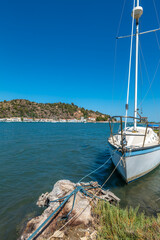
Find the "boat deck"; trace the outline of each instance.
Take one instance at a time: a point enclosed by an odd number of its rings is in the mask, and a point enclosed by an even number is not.
[[[152,128],[147,128],[147,132],[145,127],[137,127],[137,129],[138,130],[134,131],[133,127],[128,127],[123,133],[123,144],[125,148],[130,149],[135,149],[145,147],[151,147],[159,144],[159,138]],[[122,145],[122,140],[121,131],[116,134],[117,135],[112,136],[109,138],[109,142],[117,148],[121,147]]]

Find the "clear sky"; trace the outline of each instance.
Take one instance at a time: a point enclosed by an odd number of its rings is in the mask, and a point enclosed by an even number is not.
[[[126,35],[131,33],[131,15],[133,0],[21,0],[6,0],[0,2],[0,101],[9,100],[18,98],[22,98],[38,102],[64,102],[69,103],[73,102],[78,105],[90,109],[96,110],[113,115],[122,114],[124,115],[125,111],[124,107],[126,99],[130,38],[126,39],[116,40],[117,32],[119,28],[119,35]],[[154,76],[160,57],[160,51],[158,47],[155,33],[141,36],[140,42],[145,64],[141,55],[141,64],[142,74],[139,73],[139,83],[138,92],[139,104],[144,97]],[[149,120],[155,120],[160,121],[160,65],[152,85],[151,89],[143,102],[143,116],[149,116]],[[140,2],[144,9],[144,13],[140,22],[140,31],[144,31],[152,29],[158,28],[159,26],[154,5],[155,3],[159,19],[160,0],[141,0]],[[132,68],[130,103],[130,115],[133,115],[134,81],[134,62]],[[120,22],[124,1],[125,5],[121,23]],[[160,32],[157,32],[157,36],[160,43]],[[117,44],[117,51],[114,50]]]

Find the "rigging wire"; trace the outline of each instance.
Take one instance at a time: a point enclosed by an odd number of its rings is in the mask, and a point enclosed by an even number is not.
[[[156,31],[155,34],[158,46],[158,47],[160,51],[160,45],[158,37]]]
[[[143,91],[142,93],[143,87],[143,81],[142,68],[142,60],[140,55],[139,54],[139,58],[140,72],[141,86],[140,90],[141,88],[140,96],[140,103],[142,101]],[[140,110],[141,112],[142,115],[142,105]]]
[[[155,0],[153,0],[153,3],[156,15],[158,24],[160,28],[160,21],[157,10],[155,2]],[[155,33],[157,42],[159,49],[160,51],[160,45],[156,31]]]
[[[118,36],[121,24],[122,20],[122,17],[123,15],[126,2],[126,0],[124,0],[121,14],[120,19],[119,25],[117,31],[117,36]]]
[[[131,37],[130,52],[129,65],[128,80],[127,94],[126,107],[126,113],[125,124],[125,128],[126,130],[127,123],[128,107],[129,98],[130,82],[131,68],[132,58],[132,54],[133,40],[133,36],[134,20],[134,10],[133,13],[132,24]],[[135,0],[134,0],[133,5],[133,10],[135,7]]]
[[[160,65],[160,58],[155,72],[155,73],[153,78],[151,82],[150,81],[150,85],[147,92],[146,93],[143,99],[139,105],[140,106],[141,106],[145,99],[148,94],[148,93],[150,90],[155,79],[156,75],[158,71],[158,69]]]
[[[141,45],[141,41],[139,41],[140,51],[142,58],[145,69],[147,75],[147,79],[149,84],[149,87],[151,83],[149,75],[147,68],[147,67],[143,53]],[[153,92],[151,91],[152,92],[152,96],[154,100],[154,103],[156,103]],[[141,101],[139,105],[139,108],[142,104],[142,98]]]
[[[153,0],[153,3],[156,15],[157,21],[160,28],[160,21],[157,10],[155,2],[155,0]],[[155,34],[157,42],[159,49],[160,51],[160,46],[158,38],[156,31]]]
[[[148,90],[145,95],[140,104],[138,105],[141,106],[145,99],[148,94],[148,93],[151,88],[156,76],[160,63],[160,58],[158,64],[159,65],[157,65],[155,73],[153,78],[151,82],[150,80],[147,68],[144,57],[142,50],[141,45],[140,46],[141,53],[143,60],[144,64],[147,75],[148,83],[149,81],[149,86]],[[153,91],[152,93],[154,101],[155,102],[156,102],[154,98]]]
[[[141,106],[149,92],[155,79],[156,75],[157,74],[160,63],[160,59],[159,58],[158,64],[156,68],[156,70],[153,78],[151,82],[150,81],[149,76],[146,65],[144,58],[144,56],[142,51],[141,44],[140,46],[141,52],[143,59],[145,67],[147,74],[147,78],[149,82],[149,86],[148,90],[145,95],[140,104],[138,105]],[[155,1],[153,0],[153,4],[155,9],[157,20],[157,21],[160,27],[160,22],[157,11],[155,3]],[[158,37],[156,31],[155,33],[156,39],[159,50],[160,50],[160,45]],[[155,102],[155,99],[154,100]]]
[[[114,89],[115,83],[116,73],[115,75],[116,71],[116,66],[117,52],[117,37],[116,39],[115,46],[114,61],[114,70],[113,77],[112,92],[112,104],[113,106],[113,101]],[[121,24],[123,15],[126,2],[126,0],[124,0],[121,14],[119,24],[117,29],[117,33],[116,36],[120,35],[119,34]]]
[[[160,22],[157,10],[155,2],[155,0],[153,0],[153,3],[156,15],[158,24],[160,28]]]
[[[141,45],[141,43],[139,40],[140,51],[142,58],[145,70],[147,75],[147,79],[150,87],[151,83],[149,75],[147,68],[147,67],[143,53]],[[154,91],[151,91],[154,102],[155,103],[156,103],[155,98],[153,92]],[[142,101],[141,99],[140,105],[139,103],[139,107],[141,107],[143,101],[144,101],[144,97]]]
[[[160,58],[158,64],[159,65],[157,65],[155,73],[153,78],[151,82],[150,79],[147,68],[143,53],[142,48],[140,42],[139,42],[141,54],[142,55],[142,59],[144,63],[145,70],[147,75],[147,79],[149,83],[149,87],[147,92],[146,93],[144,97],[141,101],[139,105],[139,107],[141,107],[143,102],[144,102],[144,101],[150,90],[155,79],[156,75],[157,74],[160,63]],[[156,15],[157,21],[160,28],[160,22],[156,6],[155,1],[156,0],[153,0],[153,3]],[[160,45],[159,41],[156,30],[155,33],[157,44],[160,51]],[[151,91],[153,96],[154,104],[156,104],[156,103],[153,92]]]

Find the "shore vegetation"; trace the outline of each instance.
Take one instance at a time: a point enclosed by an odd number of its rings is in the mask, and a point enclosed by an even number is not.
[[[117,240],[159,240],[160,238],[160,214],[156,217],[152,216],[147,216],[143,213],[138,212],[139,208],[139,207],[135,208],[135,209],[131,207],[123,209],[119,206],[115,206],[108,203],[109,202],[104,202],[100,201],[96,207],[95,209],[95,213],[97,217],[96,219],[99,219],[97,223],[98,235],[98,240],[112,240],[110,239]]]

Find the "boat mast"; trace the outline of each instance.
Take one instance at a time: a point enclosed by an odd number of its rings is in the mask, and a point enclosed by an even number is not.
[[[136,54],[135,71],[135,92],[134,109],[134,129],[136,132],[137,122],[137,118],[136,120],[137,116],[137,90],[138,74],[138,56],[139,34],[139,19],[143,13],[143,9],[140,5],[139,7],[139,0],[137,0],[137,6],[133,9],[132,14],[132,18],[133,16],[136,20]]]

